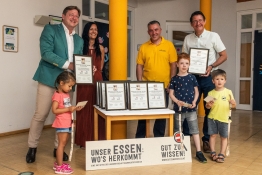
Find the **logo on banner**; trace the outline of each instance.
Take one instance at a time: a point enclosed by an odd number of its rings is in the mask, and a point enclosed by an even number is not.
[[[182,132],[180,137],[180,132],[175,132],[174,137],[174,139],[177,143],[181,143],[181,138],[184,139],[184,136]]]
[[[187,149],[185,145],[180,143],[183,143],[184,138],[184,134],[179,132],[180,131],[176,132],[175,132],[174,136],[174,140],[178,143],[179,143],[184,146],[183,147],[187,152]]]

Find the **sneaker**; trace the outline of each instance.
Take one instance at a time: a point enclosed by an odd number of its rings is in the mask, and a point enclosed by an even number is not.
[[[57,162],[54,162],[53,170],[56,170],[57,165],[58,166]],[[61,165],[65,165],[69,167],[70,168],[71,168],[69,164],[68,163],[64,163]]]
[[[203,152],[208,153],[212,152],[211,151],[210,146],[208,141],[203,141]]]
[[[196,158],[202,163],[206,163],[207,161],[207,160],[201,151],[197,152],[196,153]]]
[[[56,166],[56,168],[55,173],[58,174],[72,174],[73,172],[73,170],[68,166],[64,164],[60,165],[62,166]]]

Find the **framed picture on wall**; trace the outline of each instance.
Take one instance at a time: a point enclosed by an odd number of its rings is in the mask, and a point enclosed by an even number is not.
[[[2,32],[2,45],[3,51],[8,52],[18,52],[18,27],[9,26],[5,25],[3,25]]]

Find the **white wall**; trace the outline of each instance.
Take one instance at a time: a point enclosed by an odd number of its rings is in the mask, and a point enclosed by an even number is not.
[[[236,1],[220,0],[213,0],[212,3],[212,17],[211,30],[218,33],[220,36],[226,48],[226,51],[228,55],[228,60],[221,65],[220,68],[223,69],[227,72],[227,80],[226,87],[232,90],[232,91],[235,95],[236,75],[235,77],[236,71],[236,50],[237,24],[236,5],[237,5]]]
[[[148,39],[149,41],[149,36],[147,32],[147,23],[153,20],[157,20],[160,22],[162,29],[162,35],[166,37],[166,32],[165,34],[166,28],[166,22],[167,20],[178,21],[189,21],[190,16],[192,12],[199,9],[199,0],[185,0],[167,1],[163,1],[151,0],[153,1],[138,0],[138,7],[135,11],[135,45],[145,43]]]
[[[1,113],[0,114],[0,133],[29,128],[31,119],[33,115],[35,107],[36,91],[37,83],[32,80],[32,78],[40,60],[39,38],[43,28],[42,26],[37,26],[33,23],[35,15],[52,15],[61,16],[63,9],[69,5],[76,5],[81,9],[81,0],[47,0],[43,1],[39,0],[16,0],[12,1],[1,1],[0,12],[0,26],[7,25],[14,26],[19,28],[19,49],[18,53],[2,52],[2,40],[0,43],[0,49],[1,67],[0,72],[2,79],[0,94],[1,99],[0,104]],[[50,115],[46,123],[50,125],[53,120],[53,116]]]

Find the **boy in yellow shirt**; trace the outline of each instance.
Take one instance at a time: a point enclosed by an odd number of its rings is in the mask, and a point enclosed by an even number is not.
[[[230,107],[230,103],[232,108],[236,108],[236,103],[233,96],[232,91],[224,87],[224,86],[226,82],[226,73],[224,70],[218,69],[211,73],[213,83],[215,84],[215,89],[214,89],[208,93],[208,96],[213,97],[213,100],[210,101],[206,103],[206,108],[211,109],[209,114],[208,117],[208,133],[210,136],[210,142],[211,156],[212,160],[221,163],[225,162],[224,161],[227,144],[228,132],[229,117]],[[215,150],[215,145],[216,137],[219,133],[221,140],[221,145],[220,152],[217,156]]]

